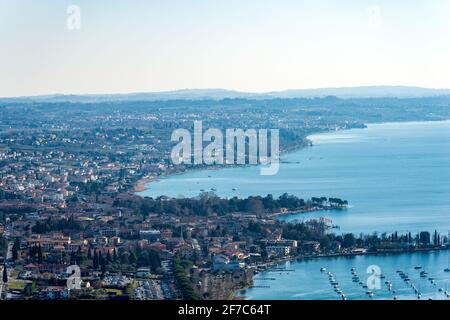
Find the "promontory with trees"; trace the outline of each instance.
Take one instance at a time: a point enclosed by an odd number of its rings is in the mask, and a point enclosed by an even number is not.
[[[147,216],[150,214],[169,214],[183,216],[199,215],[197,216],[222,215],[239,212],[254,214],[260,216],[292,212],[302,212],[326,210],[337,209],[345,209],[348,205],[348,201],[337,198],[316,197],[306,200],[286,193],[276,198],[269,194],[265,197],[257,196],[252,196],[243,199],[236,197],[228,199],[221,198],[212,193],[202,193],[196,198],[177,198],[159,197],[155,199],[148,197],[122,201],[118,199],[114,204],[118,206],[125,206],[133,208],[135,213]]]

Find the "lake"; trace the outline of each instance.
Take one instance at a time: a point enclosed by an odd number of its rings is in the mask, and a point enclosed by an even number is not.
[[[306,198],[314,196],[338,197],[349,201],[350,206],[347,210],[285,216],[281,218],[290,221],[324,217],[330,218],[341,228],[333,232],[371,233],[375,232],[412,232],[437,230],[446,235],[450,228],[450,121],[436,122],[370,124],[366,129],[355,129],[315,135],[310,137],[313,142],[313,146],[283,156],[279,173],[274,176],[260,176],[258,167],[246,167],[196,171],[169,177],[148,185],[142,195],[155,197],[161,195],[174,196],[197,196],[201,189],[207,190],[216,189],[217,194],[224,197],[274,194],[278,196],[285,192]],[[422,299],[447,299],[444,293],[450,285],[450,274],[443,271],[449,264],[449,255],[444,251],[381,255],[374,255],[303,260],[284,264],[278,267],[293,271],[271,271],[255,275],[255,287],[240,293],[249,299],[341,299],[330,284],[327,274],[319,271],[323,266],[333,275],[343,293],[350,299],[411,299],[418,299],[412,287],[404,282],[396,271],[401,270],[406,273],[422,295]],[[373,298],[367,295],[367,289],[352,281],[351,268],[355,268],[363,284],[368,280],[367,267],[377,265],[386,278],[381,280],[381,288],[372,290]],[[423,266],[430,275],[422,279],[416,266]],[[393,283],[390,292],[385,281]],[[436,284],[431,283],[428,277],[434,277]]]
[[[279,265],[275,271],[261,272],[254,277],[255,288],[248,289],[240,293],[250,300],[274,299],[293,300],[328,300],[341,299],[330,283],[327,272],[331,272],[341,291],[350,300],[378,299],[387,300],[398,299],[417,300],[417,295],[413,289],[412,284],[421,294],[421,299],[447,300],[445,292],[450,290],[450,273],[443,271],[449,265],[449,255],[447,251],[438,251],[436,252],[425,252],[394,254],[383,254],[347,257],[322,258],[305,260]],[[371,281],[375,279],[372,270],[372,266],[376,266],[385,278],[378,277],[380,286],[373,289],[363,287],[369,279],[369,284],[378,284]],[[396,271],[403,271],[411,281],[408,285]],[[354,268],[362,284],[353,281],[352,268]],[[421,270],[429,274],[425,277],[420,276]],[[392,284],[391,291],[386,284],[387,280]],[[366,291],[372,291],[374,297],[369,297]],[[322,267],[327,269],[325,273],[320,271]],[[428,279],[433,277],[435,284]],[[279,271],[283,268],[290,271]],[[415,267],[422,267],[422,269],[415,269]],[[369,273],[366,272],[370,266]]]
[[[313,146],[282,156],[279,174],[272,176],[260,176],[258,167],[233,167],[220,170],[209,170],[195,171],[163,178],[147,185],[147,189],[139,194],[146,196],[156,197],[162,195],[177,197],[184,196],[196,196],[203,190],[210,190],[214,188],[219,196],[228,197],[272,194],[278,196],[286,192],[305,198],[316,196],[338,197],[349,201],[350,207],[346,210],[294,215],[281,218],[285,220],[299,220],[323,217],[332,219],[334,224],[340,226],[339,232],[370,233],[375,232],[405,232],[432,231],[436,229],[441,233],[448,234],[450,226],[450,121],[424,122],[369,124],[366,129],[356,129],[320,134],[309,137],[313,142]]]

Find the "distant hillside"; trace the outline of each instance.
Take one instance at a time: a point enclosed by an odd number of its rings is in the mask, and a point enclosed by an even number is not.
[[[417,87],[397,86],[367,86],[363,87],[355,87],[312,89],[288,90],[279,92],[269,93],[271,95],[281,98],[307,98],[316,97],[335,96],[341,98],[375,98],[388,97],[407,98],[428,97],[446,95],[450,95],[450,89],[433,89]]]
[[[157,92],[122,94],[102,94],[68,95],[58,94],[52,95],[23,97],[7,98],[0,98],[0,102],[75,102],[79,103],[117,101],[156,101],[179,100],[220,100],[228,98],[233,99],[239,98],[246,99],[297,98],[310,98],[332,96],[340,98],[411,98],[430,97],[450,95],[450,89],[433,89],[417,87],[397,86],[366,86],[361,87],[325,88],[291,90],[263,93],[251,93],[220,89],[190,89],[161,92]]]

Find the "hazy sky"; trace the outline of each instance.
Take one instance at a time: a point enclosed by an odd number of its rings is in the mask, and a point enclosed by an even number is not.
[[[223,88],[257,92],[287,89],[363,85],[412,85],[450,89],[450,0],[343,0],[315,1],[287,0],[162,0],[158,1],[140,0],[0,0],[0,96],[10,96],[58,93],[99,93],[157,91],[188,88]],[[67,23],[69,5],[78,5],[81,11],[81,30],[68,30]]]

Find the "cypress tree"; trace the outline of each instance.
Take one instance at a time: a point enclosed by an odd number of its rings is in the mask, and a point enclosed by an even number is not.
[[[101,268],[101,279],[104,279],[106,272],[106,267],[107,261],[106,259],[102,259]]]
[[[5,263],[4,265],[3,272],[3,276],[2,278],[4,284],[5,282],[5,285],[8,281],[7,267]]]
[[[19,241],[20,240],[16,239],[13,245],[12,250],[12,257],[13,261],[16,261],[18,258],[18,252],[20,244],[19,245]]]
[[[113,253],[113,261],[116,262],[117,260],[117,255],[116,248],[114,248]]]
[[[94,270],[97,270],[99,266],[99,258],[96,250],[94,250],[93,266]]]
[[[38,259],[38,263],[41,264],[43,260],[43,256],[42,251],[40,244],[39,245],[37,251]]]

